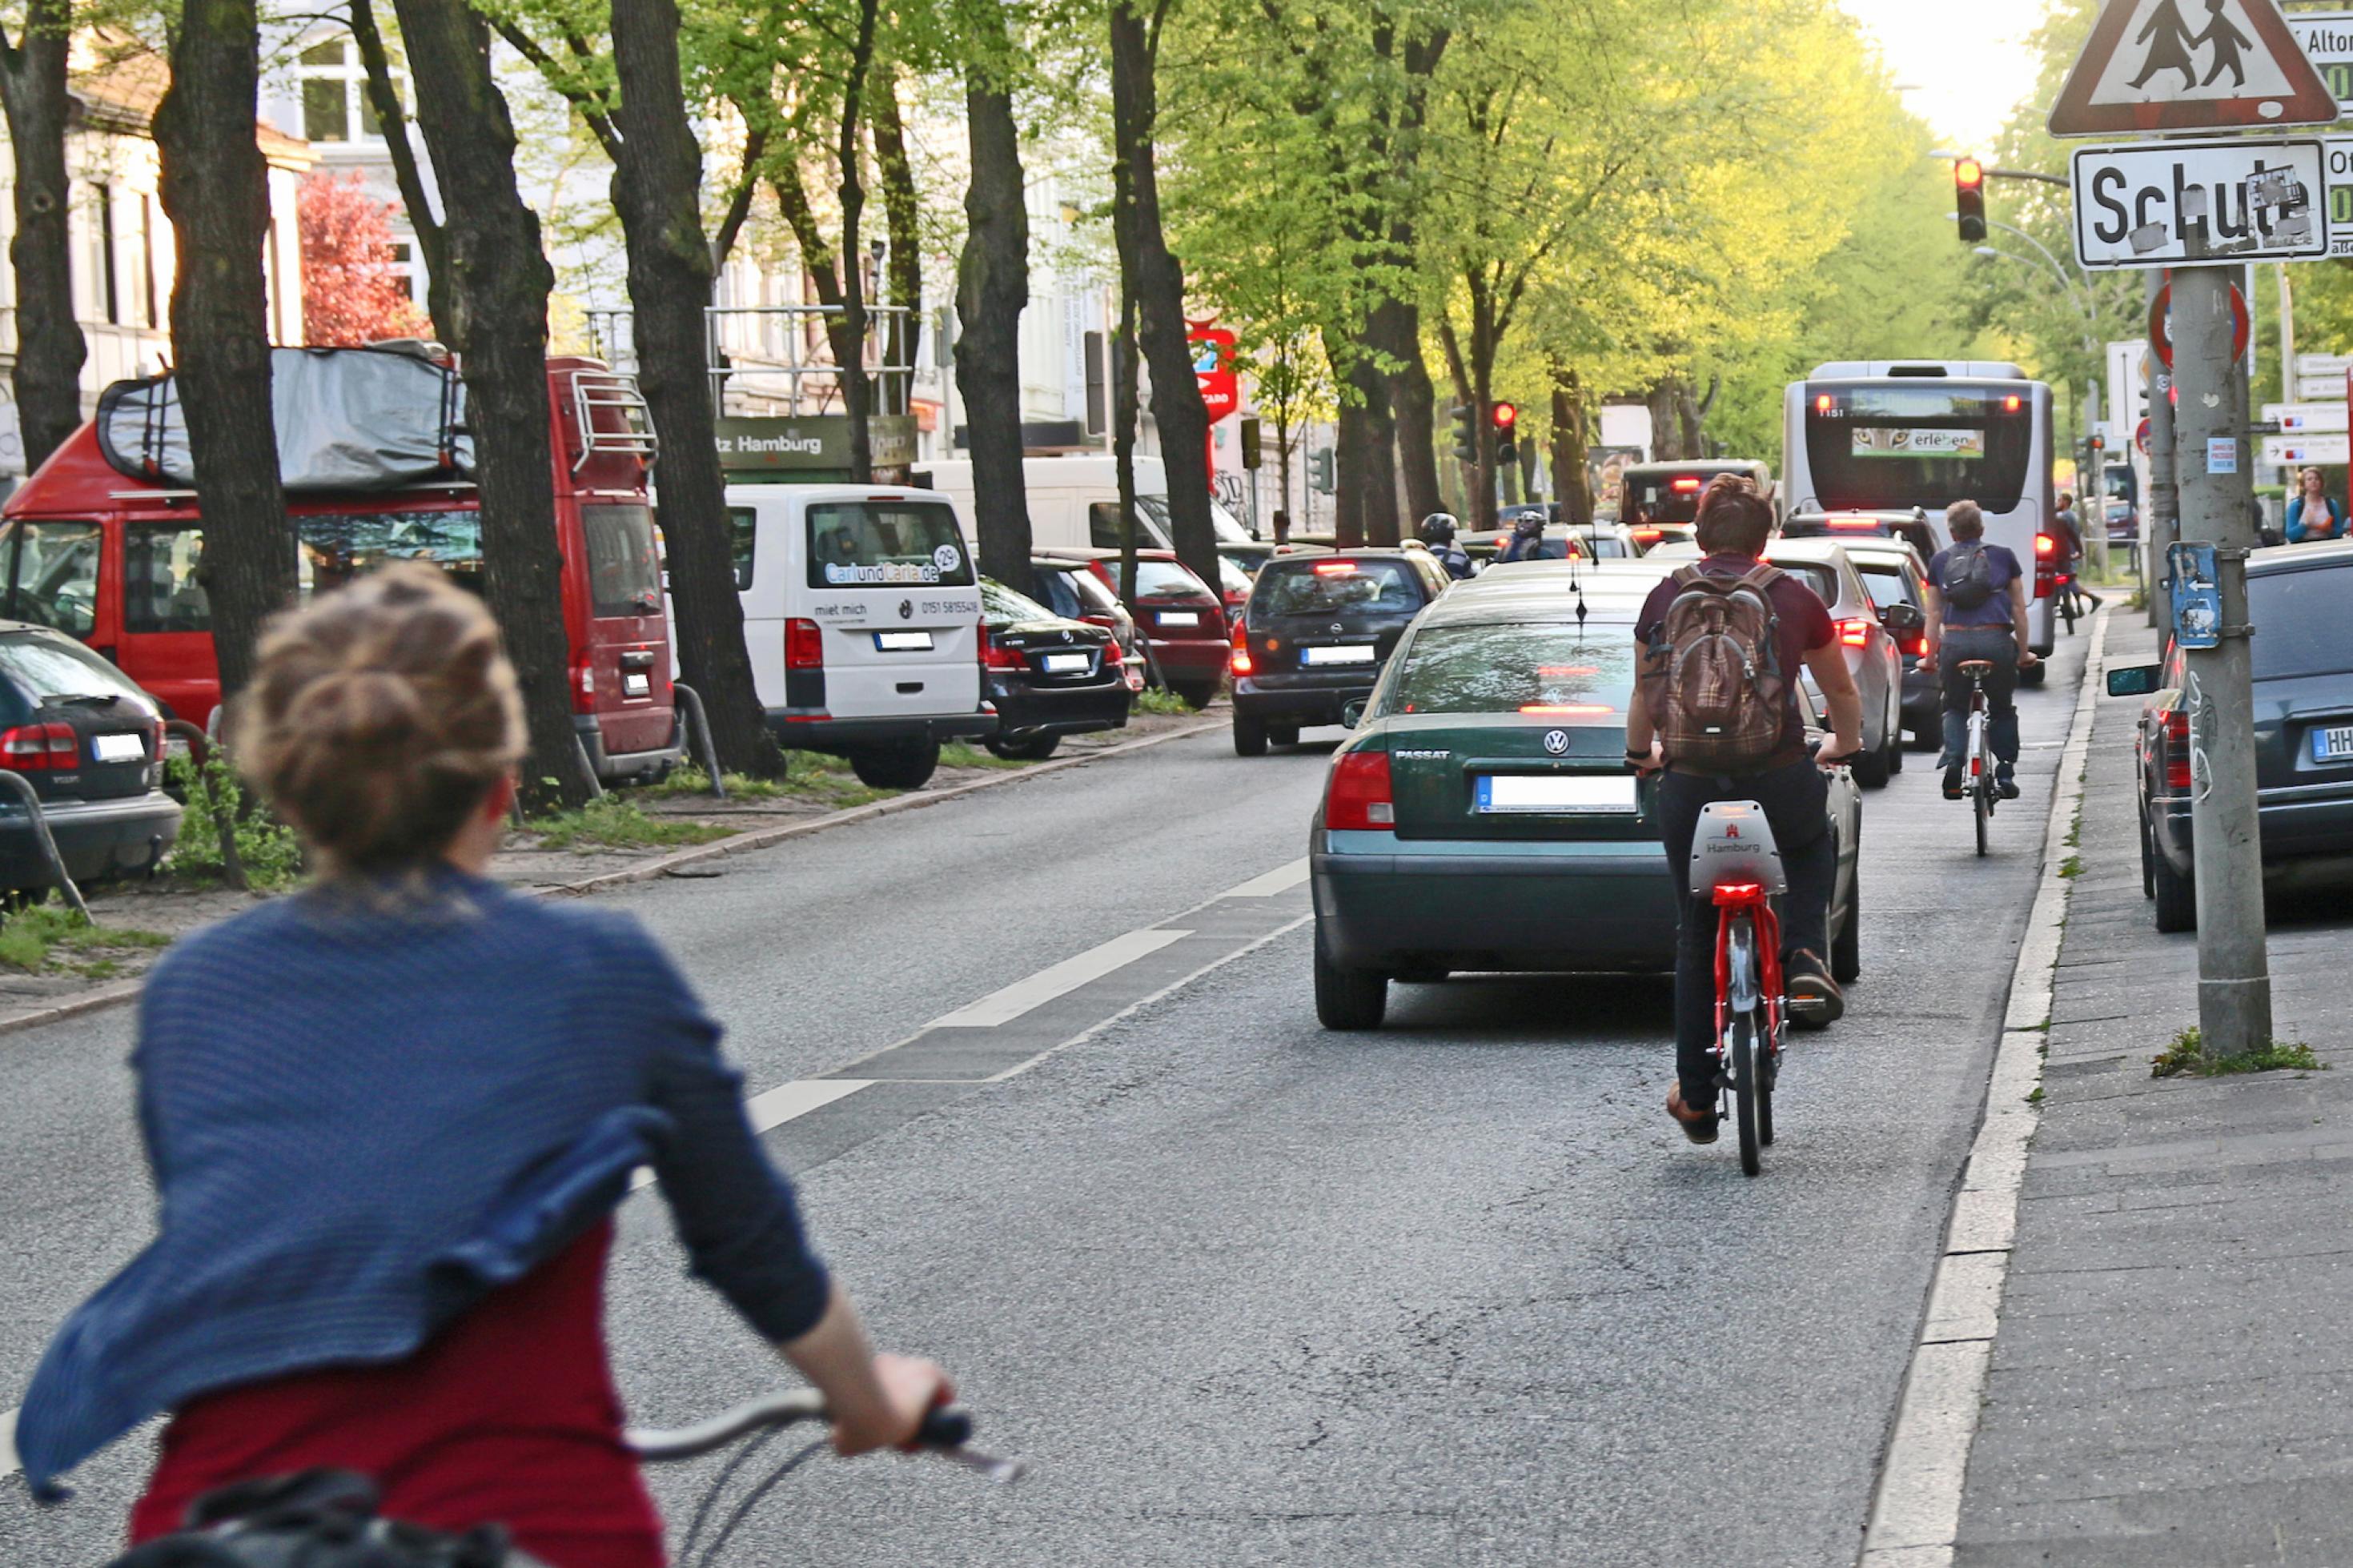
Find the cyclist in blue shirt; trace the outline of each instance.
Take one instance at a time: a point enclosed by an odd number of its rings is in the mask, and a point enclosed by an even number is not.
[[[1984,515],[1977,502],[1954,502],[1946,514],[1953,544],[1932,557],[1927,574],[1925,648],[1917,668],[1924,672],[1942,671],[1943,792],[1947,799],[1960,799],[1971,685],[1959,666],[1973,660],[1988,660],[1994,668],[1984,682],[1991,718],[1989,740],[1997,762],[1996,786],[2003,798],[2016,798],[2020,792],[2013,776],[2021,741],[2014,696],[2020,672],[2040,662],[2031,648],[2024,571],[2013,551],[1984,542]]]

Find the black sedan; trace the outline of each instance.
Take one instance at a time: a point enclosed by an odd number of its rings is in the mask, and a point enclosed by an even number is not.
[[[986,578],[981,584],[984,637],[981,650],[986,696],[999,715],[999,729],[985,742],[992,752],[1007,759],[1039,760],[1052,754],[1063,735],[1125,727],[1133,699],[1124,659],[1114,634],[1104,627],[1057,616],[1043,605]]]
[[[2343,611],[2353,592],[2353,542],[2259,550],[2247,565],[2249,619],[2261,632],[2251,641],[2261,853],[2267,885],[2353,878],[2353,626]],[[2147,696],[2138,721],[2136,750],[2145,894],[2154,900],[2156,925],[2163,932],[2194,930],[2197,921],[2191,828],[2193,721],[2185,692],[2184,655],[2177,647],[2161,664],[2110,669],[2106,678],[2110,696]]]
[[[36,625],[0,621],[0,766],[29,783],[69,873],[78,883],[156,868],[177,838],[183,808],[162,790],[163,718],[158,705],[119,670],[76,640]],[[0,889],[17,891],[54,886],[28,814],[12,790],[0,795]]]
[[[1294,744],[1303,726],[1339,724],[1346,703],[1369,697],[1387,657],[1409,622],[1448,589],[1451,579],[1427,551],[1356,550],[1319,556],[1276,558],[1261,570],[1233,631],[1229,663],[1232,685],[1234,749],[1242,757],[1263,755],[1270,743]]]

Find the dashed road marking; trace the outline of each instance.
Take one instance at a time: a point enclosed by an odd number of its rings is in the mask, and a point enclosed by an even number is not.
[[[1277,895],[1304,882],[1309,875],[1309,861],[1304,856],[1297,859],[1243,883],[1218,896],[1221,899],[1262,898]]]
[[[926,1028],[967,1027],[996,1027],[1191,934],[1191,931],[1155,928],[1129,931],[1049,967],[932,1022]]]

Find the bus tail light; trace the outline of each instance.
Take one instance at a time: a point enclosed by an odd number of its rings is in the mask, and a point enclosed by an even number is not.
[[[1392,830],[1395,823],[1389,757],[1385,751],[1353,751],[1341,753],[1335,761],[1329,779],[1325,806],[1325,826],[1328,830]]]

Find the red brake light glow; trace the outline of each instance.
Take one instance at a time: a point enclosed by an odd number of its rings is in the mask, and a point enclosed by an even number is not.
[[[813,619],[793,618],[786,622],[786,663],[787,669],[820,669],[824,663],[821,628]]]
[[[1325,805],[1325,826],[1331,830],[1392,830],[1395,823],[1389,757],[1385,751],[1344,752],[1336,760],[1330,777]]]
[[[1671,489],[1677,493],[1695,493],[1702,489],[1701,481],[1696,478],[1678,478],[1671,480]]]
[[[2005,397],[2003,405],[2006,413],[2018,413],[2021,406],[2021,398],[2016,395],[2010,395]]]
[[[1844,647],[1863,647],[1868,646],[1870,628],[1873,623],[1863,618],[1845,618],[1836,622],[1839,640]]]
[[[1635,542],[1646,543],[1655,542],[1663,536],[1663,530],[1653,527],[1635,528],[1630,531]]]
[[[1320,562],[1314,564],[1312,570],[1317,576],[1344,576],[1355,574],[1357,569],[1356,563],[1349,562]]]
[[[1875,531],[1882,526],[1877,519],[1866,517],[1835,517],[1828,520],[1828,527],[1833,530],[1869,531]]]
[[[2046,533],[2038,533],[2035,543],[2035,552],[2038,557],[2047,557],[2055,554],[2056,542],[2053,536]]]
[[[2187,711],[2177,710],[2164,713],[2161,733],[2166,787],[2171,792],[2187,792],[2193,787],[2189,744],[2189,720]]]
[[[1824,394],[1817,396],[1816,403],[1816,412],[1826,415],[1831,412],[1834,405],[1834,400],[1831,395]]]
[[[1574,717],[1604,716],[1616,713],[1618,710],[1609,704],[1581,703],[1565,704],[1525,704],[1519,709],[1520,713],[1531,715]]]
[[[1232,630],[1229,665],[1230,673],[1235,676],[1248,676],[1254,672],[1254,662],[1247,646],[1247,626],[1238,620]]]

